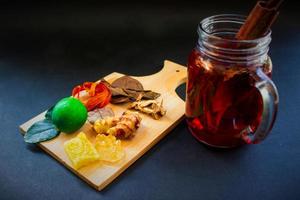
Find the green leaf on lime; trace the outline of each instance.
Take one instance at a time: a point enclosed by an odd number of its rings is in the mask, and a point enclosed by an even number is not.
[[[48,109],[45,115],[45,118],[51,121],[52,121],[52,113],[54,106],[53,106],[49,109]]]
[[[61,131],[67,133],[75,132],[77,130],[81,128],[86,121],[87,117],[87,112],[86,108],[79,100],[72,97],[68,97],[61,100],[54,106],[53,106],[46,112],[44,120],[36,122],[29,128],[24,137],[25,142],[30,143],[37,143],[48,140],[52,139],[58,135]]]
[[[24,137],[25,142],[30,143],[36,143],[44,141],[49,140],[57,136],[60,132],[53,123],[49,120],[45,119],[46,120],[39,121],[35,123],[29,128]]]

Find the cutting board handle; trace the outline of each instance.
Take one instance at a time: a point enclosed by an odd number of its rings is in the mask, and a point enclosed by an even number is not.
[[[158,72],[166,82],[166,87],[170,90],[168,91],[172,91],[176,93],[176,91],[175,91],[178,86],[186,82],[187,78],[187,68],[181,65],[175,63],[168,60],[165,60],[163,69],[159,72]]]
[[[180,85],[186,82],[187,78],[187,68],[181,65],[175,63],[165,59],[163,68],[158,72],[154,74],[146,76],[138,77],[136,77],[144,83],[148,82],[152,84],[156,84],[156,86],[163,87],[166,89],[163,91],[166,91],[181,100],[176,93],[176,88]]]

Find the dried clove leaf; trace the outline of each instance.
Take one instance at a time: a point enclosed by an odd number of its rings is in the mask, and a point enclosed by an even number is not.
[[[110,102],[113,104],[117,104],[130,102],[131,101],[130,98],[131,97],[121,96],[116,97],[118,96],[114,96],[112,97]]]
[[[143,94],[143,98],[146,99],[151,99],[149,100],[157,99],[160,95],[161,94],[151,91],[145,91]]]
[[[109,87],[112,93],[112,96],[119,96],[117,95],[124,96],[129,96],[124,89],[120,88],[116,88],[111,86]]]
[[[154,92],[150,90],[144,90],[142,84],[137,80],[131,77],[127,76],[123,76],[123,77],[117,79],[111,84],[104,80],[100,81],[104,83],[105,83],[108,88],[110,89],[112,94],[111,103],[116,104],[122,103],[131,102],[143,99],[153,100],[159,97],[161,95],[158,93]]]

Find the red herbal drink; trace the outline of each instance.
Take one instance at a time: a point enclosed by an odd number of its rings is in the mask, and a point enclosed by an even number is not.
[[[265,138],[267,134],[271,129],[276,115],[278,99],[276,88],[270,78],[272,68],[267,54],[270,41],[270,33],[263,38],[258,40],[244,41],[237,41],[234,37],[244,19],[243,17],[235,15],[222,15],[209,18],[201,22],[198,30],[199,36],[198,46],[191,52],[188,62],[188,77],[186,101],[186,114],[188,126],[192,134],[200,141],[206,144],[216,147],[233,147],[248,143],[256,143]]]

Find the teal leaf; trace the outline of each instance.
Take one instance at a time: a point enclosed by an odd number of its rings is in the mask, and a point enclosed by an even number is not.
[[[34,123],[28,130],[24,137],[25,142],[28,143],[38,143],[44,141],[46,141],[52,139],[58,135],[59,135],[60,132],[56,127],[50,120],[46,119],[45,120]]]
[[[52,113],[54,106],[53,106],[49,109],[48,109],[45,115],[45,118],[48,120],[52,121]]]

